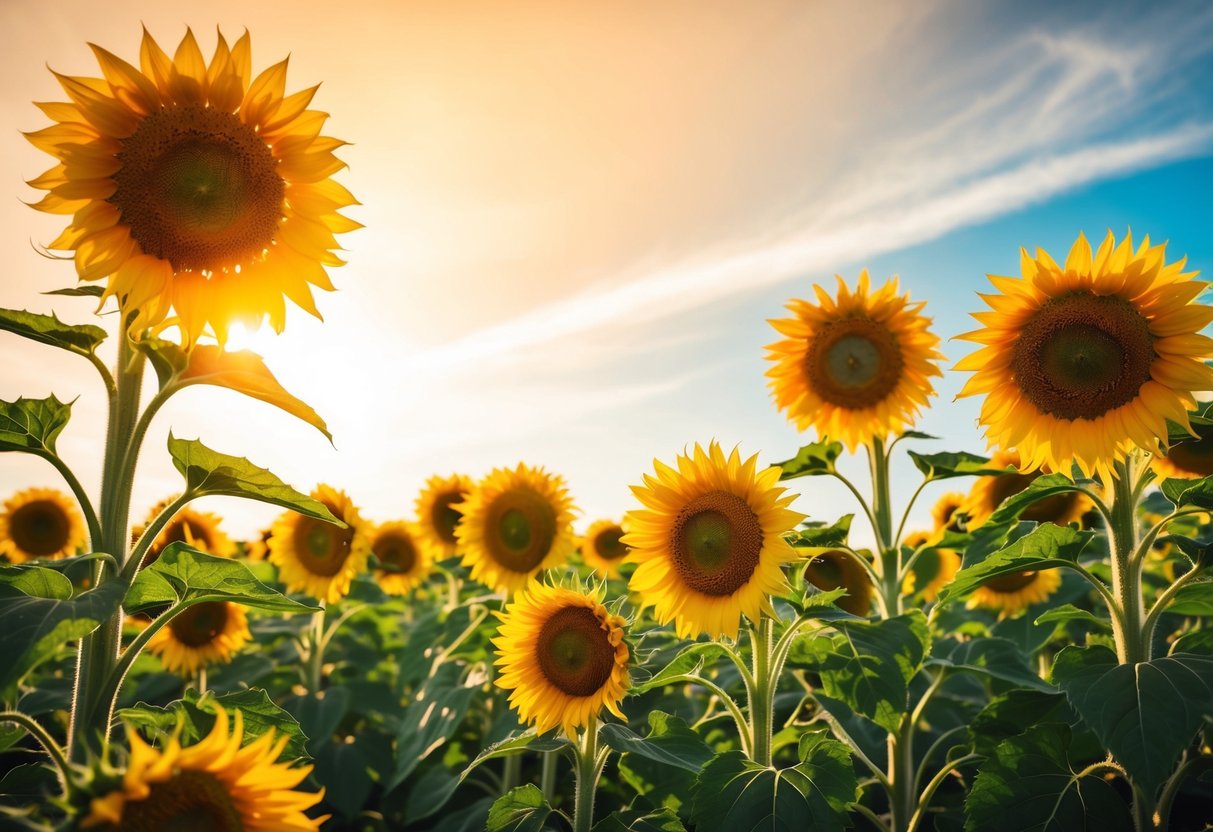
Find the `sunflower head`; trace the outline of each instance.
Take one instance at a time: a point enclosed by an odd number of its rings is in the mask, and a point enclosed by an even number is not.
[[[431,567],[430,550],[424,544],[417,524],[403,521],[394,521],[378,525],[370,536],[370,549],[379,561],[379,568],[375,570],[375,578],[384,592],[393,595],[406,595],[422,582],[428,575]]]
[[[172,618],[167,624],[157,631],[147,643],[147,649],[159,657],[166,670],[190,677],[203,667],[230,662],[234,654],[252,639],[245,610],[241,605],[232,602],[216,601],[195,604]]]
[[[998,611],[1000,620],[1017,616],[1031,606],[1046,601],[1063,583],[1058,569],[1039,571],[1022,571],[999,576],[986,582],[974,592],[967,603],[968,608],[981,608]]]
[[[460,504],[464,502],[474,487],[474,482],[470,477],[460,474],[453,474],[447,477],[431,476],[416,501],[417,524],[424,540],[431,549],[434,561],[456,556],[458,546],[457,531],[462,519]]]
[[[4,502],[0,517],[0,553],[13,563],[21,563],[32,560],[64,558],[73,555],[87,543],[87,533],[82,515],[71,497],[57,490],[44,488],[30,488],[15,493]]]
[[[456,531],[459,549],[472,578],[496,590],[516,592],[541,572],[566,562],[576,546],[571,526],[574,509],[562,477],[521,463],[514,469],[495,469],[473,489],[464,502],[454,507],[463,515]]]
[[[220,518],[212,513],[198,511],[188,506],[180,509],[164,526],[146,552],[141,568],[145,567],[156,561],[170,543],[182,542],[202,552],[220,557],[234,557],[238,546],[222,531]],[[162,500],[149,511],[144,525],[133,530],[132,537],[137,540],[145,529],[177,498],[171,496]]]
[[[622,541],[632,549],[629,560],[638,564],[628,585],[663,624],[672,620],[681,637],[736,635],[743,614],[756,623],[763,613],[774,615],[770,597],[789,590],[782,566],[800,557],[782,537],[805,517],[787,508],[795,498],[778,485],[780,470],[776,467],[759,470],[756,454],[743,462],[736,447],[727,457],[717,442],[711,442],[707,450],[697,444],[692,453],[678,456],[675,468],[654,460],[656,476],[644,475],[644,483],[631,489],[645,509],[629,511],[623,523],[628,530]]]
[[[1026,489],[1031,482],[1047,471],[1034,471],[1027,473],[1010,472],[1003,474],[979,477],[974,484],[960,511],[968,516],[967,528],[975,528],[983,524],[1006,499]],[[1041,499],[1029,506],[1019,515],[1022,520],[1040,523],[1050,522],[1063,527],[1075,522],[1081,523],[1083,516],[1095,506],[1089,498],[1080,492],[1071,491]],[[994,469],[1015,468],[1022,469],[1023,460],[1019,453],[1012,451],[997,451],[992,456],[988,467]]]
[[[818,433],[843,442],[851,451],[872,437],[882,437],[912,424],[919,410],[933,393],[930,377],[942,375],[935,363],[944,357],[936,350],[939,339],[927,329],[931,320],[920,313],[925,303],[911,303],[908,295],[899,295],[896,277],[871,293],[868,272],[863,270],[853,293],[838,276],[838,297],[832,298],[819,284],[814,286],[817,302],[796,299],[787,304],[794,317],[769,321],[785,339],[769,345],[767,358],[773,363],[766,373],[776,404],[800,430],[816,429]]]
[[[288,740],[271,729],[244,745],[243,714],[238,708],[230,715],[221,706],[215,705],[215,722],[209,734],[194,745],[183,747],[175,734],[162,751],[151,747],[130,727],[127,732],[131,753],[121,780],[111,791],[92,800],[88,814],[80,821],[81,828],[118,832],[160,832],[173,829],[204,829],[210,832],[234,832],[275,829],[302,832],[317,830],[326,818],[310,818],[304,813],[319,802],[323,794],[297,791],[296,787],[307,777],[313,766],[276,762]]]
[[[873,584],[866,570],[856,562],[849,553],[839,550],[830,550],[812,557],[804,567],[804,577],[807,582],[824,591],[840,588],[847,589],[847,595],[836,601],[837,606],[853,615],[865,617],[869,614],[874,590]]]
[[[907,574],[903,583],[902,592],[906,595],[919,594],[924,602],[934,602],[942,588],[951,582],[960,568],[962,559],[960,554],[954,550],[931,547],[921,552],[914,561],[912,570]],[[912,551],[936,541],[940,533],[938,529],[932,533],[923,531],[911,532],[902,538],[902,547],[908,547]]]
[[[1185,260],[1167,264],[1163,246],[1151,246],[1147,236],[1135,252],[1130,235],[1117,245],[1110,231],[1095,254],[1081,233],[1062,267],[1040,248],[1034,258],[1021,251],[1021,278],[989,276],[999,293],[983,296],[992,310],[973,315],[983,327],[960,337],[982,346],[956,366],[974,373],[959,395],[984,395],[980,418],[992,446],[1018,449],[1029,471],[1043,466],[1066,473],[1076,463],[1085,475],[1109,481],[1114,464],[1135,447],[1153,452],[1168,436],[1166,420],[1189,427],[1188,409],[1195,407],[1193,391],[1213,389],[1213,371],[1203,360],[1213,355],[1213,340],[1199,332],[1213,320],[1213,307],[1193,303],[1207,284],[1194,280],[1196,272],[1184,272]]]
[[[963,509],[967,496],[961,492],[950,492],[941,496],[933,506],[931,512],[934,525],[934,531],[938,533],[947,531],[960,532],[964,531],[963,516]]]
[[[370,552],[366,526],[356,506],[344,491],[321,484],[309,496],[322,503],[337,518],[346,524],[345,528],[297,513],[286,513],[275,523],[269,542],[269,560],[278,568],[280,578],[290,592],[302,592],[329,603],[335,603],[348,594],[353,577],[365,570]]]
[[[189,344],[208,328],[222,341],[232,319],[269,320],[279,332],[285,324],[285,297],[316,315],[311,288],[333,289],[324,267],[338,265],[336,234],[360,227],[338,211],[356,202],[346,189],[328,178],[345,166],[332,153],[345,143],[319,135],[327,114],[308,108],[316,88],[285,94],[286,59],[253,77],[250,38],[246,32],[231,48],[221,34],[209,65],[189,29],[171,59],[145,30],[137,66],[93,45],[103,78],[56,76],[71,102],[38,104],[55,123],[26,137],[36,146],[56,158],[57,164],[29,184],[48,193],[34,207],[51,213],[71,215],[71,223],[48,248],[72,252],[81,281],[106,280],[105,297],[116,296],[135,335],[147,328],[176,323]]]
[[[500,669],[495,685],[510,691],[509,702],[524,723],[533,724],[540,733],[558,726],[573,740],[577,730],[596,718],[603,707],[623,719],[619,705],[629,689],[629,650],[624,638],[625,620],[609,612],[601,602],[601,590],[587,593],[533,582],[518,592],[500,615],[501,623],[493,643],[497,650],[496,666]]]
[[[605,578],[618,577],[620,573],[619,567],[630,551],[629,547],[621,541],[625,533],[620,523],[607,519],[597,521],[590,526],[581,541],[580,550],[584,561]]]

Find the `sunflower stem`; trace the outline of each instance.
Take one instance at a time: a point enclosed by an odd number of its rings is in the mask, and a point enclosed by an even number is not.
[[[764,615],[757,624],[751,624],[750,631],[753,657],[753,684],[749,706],[751,738],[751,757],[754,762],[764,766],[770,766],[772,762],[772,751],[773,696],[776,684],[772,667],[773,649],[773,627],[771,619]]]
[[[544,752],[542,756],[540,787],[544,798],[550,803],[555,795],[555,791],[558,757],[558,752]]]
[[[598,780],[605,762],[605,755],[600,755],[597,746],[599,724],[596,716],[590,716],[581,738],[576,747],[576,779],[573,824],[573,832],[590,832],[592,827],[594,804]]]
[[[1120,615],[1112,617],[1115,640],[1119,662],[1123,664],[1135,664],[1150,660],[1150,645],[1147,640],[1145,623],[1146,619],[1141,583],[1142,562],[1134,557],[1139,545],[1136,517],[1137,501],[1140,495],[1136,467],[1141,461],[1135,452],[1124,460],[1116,462],[1112,488],[1111,522],[1108,528],[1109,544],[1111,553],[1112,594]]]
[[[889,458],[885,451],[883,437],[873,436],[867,446],[873,491],[872,509],[877,549],[879,553],[881,576],[880,590],[883,601],[882,607],[885,617],[894,617],[902,612],[900,553],[893,535],[893,518],[889,477]]]
[[[309,641],[308,668],[308,689],[313,695],[320,692],[323,680],[323,665],[325,641],[324,637],[325,627],[325,609],[323,605],[312,617]]]

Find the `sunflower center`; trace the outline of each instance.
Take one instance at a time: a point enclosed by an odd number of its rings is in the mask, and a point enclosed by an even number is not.
[[[285,187],[270,149],[253,128],[243,123],[237,115],[204,106],[166,107],[144,118],[133,135],[123,140],[117,156],[121,168],[112,176],[117,187],[109,201],[119,209],[122,221],[144,253],[169,261],[175,270],[222,270],[255,260],[272,244],[281,219]]]
[[[618,525],[603,530],[597,535],[593,544],[595,552],[600,558],[610,561],[621,559],[630,552],[630,548],[622,543],[623,531]]]
[[[866,317],[854,317],[825,324],[812,340],[805,361],[805,371],[810,387],[826,402],[846,409],[862,409],[874,406],[887,397],[896,387],[902,376],[904,363],[897,337],[883,324]]]
[[[244,828],[241,813],[235,805],[226,786],[211,774],[194,770],[181,770],[165,782],[150,783],[150,793],[142,800],[128,801],[123,808],[121,826],[122,832],[241,832]]]
[[[986,582],[984,586],[995,592],[1007,594],[1015,592],[1029,586],[1036,580],[1037,572],[1033,571],[1023,571],[1000,576]]]
[[[61,507],[49,500],[32,500],[13,511],[9,523],[9,533],[13,541],[20,550],[35,557],[46,557],[60,552],[70,540],[70,520]]]
[[[527,489],[515,489],[502,494],[494,500],[489,510],[486,528],[486,549],[499,564],[514,572],[527,573],[537,568],[548,555],[556,535],[556,513],[551,503],[539,494]]]
[[[171,619],[167,624],[177,641],[189,647],[201,647],[212,643],[224,630],[228,620],[229,611],[227,602],[203,602],[191,606]]]
[[[332,524],[317,519],[304,517],[299,519],[294,532],[294,548],[299,557],[300,564],[312,574],[324,577],[331,577],[340,572],[350,554],[355,531],[352,527],[342,529]],[[325,504],[335,516],[340,516],[339,506]]]
[[[1061,419],[1095,419],[1136,399],[1142,385],[1151,379],[1150,368],[1155,356],[1148,320],[1128,301],[1115,295],[1099,296],[1086,292],[1074,292],[1052,299],[1040,307],[1022,328],[1013,350],[1011,369],[1021,393],[1041,411]]]
[[[713,491],[691,500],[680,511],[671,529],[670,544],[673,564],[683,583],[691,589],[704,595],[719,597],[731,595],[749,581],[758,566],[764,539],[763,531],[757,516],[742,497],[723,491]]]
[[[1203,436],[1197,440],[1183,442],[1171,447],[1165,457],[1176,467],[1185,472],[1203,477],[1213,475],[1213,433],[1209,436]]]
[[[413,541],[409,536],[395,533],[386,533],[376,540],[372,550],[387,572],[407,573],[412,570],[417,560],[417,552]]]
[[[554,686],[569,696],[589,696],[599,691],[610,678],[615,664],[615,648],[610,642],[609,633],[592,610],[585,607],[569,606],[561,609],[548,618],[539,633],[536,647],[539,667],[547,680]]]
[[[1057,523],[1069,516],[1081,498],[1079,492],[1064,492],[1038,501],[1027,507],[1020,515],[1020,519],[1039,523],[1050,522]],[[991,508],[995,509],[1010,497],[1025,490],[1039,474],[1002,474],[995,477],[991,490]]]
[[[462,514],[452,506],[465,500],[465,495],[459,491],[440,495],[434,502],[431,512],[431,518],[433,526],[439,537],[447,544],[453,544],[457,542],[456,529],[462,518]]]

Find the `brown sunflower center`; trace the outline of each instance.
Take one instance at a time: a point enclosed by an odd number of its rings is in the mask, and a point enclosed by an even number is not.
[[[131,136],[123,140],[117,156],[121,168],[112,176],[117,187],[109,201],[119,209],[122,221],[144,253],[169,261],[175,270],[223,270],[257,259],[273,242],[281,219],[285,185],[270,149],[253,128],[243,123],[237,115],[201,106],[166,107],[144,118]]]
[[[1197,440],[1183,442],[1171,447],[1165,456],[1174,466],[1187,473],[1202,477],[1213,475],[1213,431],[1207,436],[1203,436]]]
[[[899,342],[894,334],[884,324],[865,317],[853,317],[825,324],[812,340],[805,361],[806,376],[811,389],[826,402],[847,409],[862,409],[874,406],[887,397],[896,387],[902,376],[904,363]]]
[[[394,532],[387,532],[377,537],[372,549],[382,566],[389,572],[407,573],[412,570],[417,561],[417,553],[414,542],[411,537],[406,534]]]
[[[1022,571],[1000,576],[987,581],[984,586],[994,592],[1008,594],[1016,592],[1030,585],[1036,580],[1037,571]]]
[[[947,503],[942,506],[939,513],[940,518],[944,521],[942,527],[944,530],[958,532],[962,531],[960,522],[961,518],[960,511],[960,504],[956,503]]]
[[[1067,522],[1082,497],[1078,492],[1064,492],[1038,501],[1027,507],[1019,516],[1022,520],[1040,523],[1050,522],[1055,523]],[[991,510],[995,509],[1008,498],[1023,491],[1040,474],[1002,474],[995,477],[991,487]]]
[[[333,524],[309,517],[300,517],[295,527],[293,538],[295,552],[301,565],[312,574],[324,577],[332,577],[340,572],[350,554],[355,531],[352,527],[340,528]],[[340,507],[322,500],[334,516],[341,516]]]
[[[38,499],[26,503],[12,512],[9,521],[9,533],[12,540],[20,550],[34,557],[46,557],[60,552],[69,543],[71,531],[70,519],[61,507],[52,500]]]
[[[240,811],[235,805],[227,787],[210,773],[183,769],[164,782],[150,784],[150,793],[142,800],[129,801],[123,806],[120,828],[125,832],[242,832],[244,825]]]
[[[212,643],[225,629],[229,615],[228,603],[221,601],[216,602],[202,602],[189,607],[169,621],[168,626],[177,641],[189,647],[201,647]]]
[[[433,527],[440,538],[447,544],[457,543],[456,530],[462,518],[462,514],[452,506],[465,500],[466,494],[457,491],[439,495],[434,501],[431,511],[431,519]]]
[[[623,531],[620,526],[611,526],[600,532],[593,541],[593,547],[596,554],[604,560],[613,561],[623,558],[630,552],[630,548],[622,543]]]
[[[719,597],[731,595],[749,581],[757,568],[764,541],[764,534],[756,514],[742,497],[723,491],[713,491],[692,499],[680,510],[671,529],[670,544],[673,565],[683,583],[691,589],[704,595]]]
[[[489,507],[485,536],[486,546],[493,559],[502,566],[514,572],[525,573],[535,570],[549,553],[556,536],[556,512],[550,501],[530,489],[517,488],[500,494]]]
[[[589,696],[599,691],[610,678],[615,662],[615,647],[610,643],[608,631],[590,608],[569,605],[561,609],[548,618],[539,633],[536,647],[539,667],[547,680],[554,686],[569,696]]]
[[[1151,379],[1150,368],[1155,356],[1148,320],[1128,301],[1115,295],[1099,296],[1086,292],[1074,292],[1052,299],[1041,306],[1023,326],[1014,346],[1010,368],[1022,393],[1040,411],[1064,420],[1095,419],[1136,399],[1143,384]]]

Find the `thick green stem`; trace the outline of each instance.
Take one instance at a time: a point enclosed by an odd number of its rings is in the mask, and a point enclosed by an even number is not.
[[[763,615],[759,623],[751,626],[751,636],[753,659],[753,684],[750,694],[751,759],[760,765],[769,766],[772,762],[772,750],[773,699],[776,685],[772,663],[773,645],[773,622]]]
[[[323,679],[323,665],[325,645],[325,610],[323,607],[313,614],[310,631],[308,663],[307,662],[308,679],[307,683],[309,691],[313,694],[319,693],[322,687]]]
[[[1138,531],[1136,519],[1137,496],[1135,463],[1139,461],[1131,455],[1126,461],[1116,463],[1115,478],[1112,484],[1113,495],[1108,532],[1111,559],[1112,593],[1119,615],[1112,618],[1117,653],[1120,664],[1135,664],[1150,660],[1150,646],[1145,637],[1145,613],[1141,584],[1142,562],[1134,557],[1138,547]]]
[[[573,832],[590,832],[592,827],[594,806],[598,778],[605,760],[605,755],[600,755],[597,747],[598,731],[598,720],[591,715],[576,749],[576,779],[573,824]]]
[[[900,551],[893,534],[893,516],[889,476],[889,460],[884,448],[883,438],[874,436],[867,447],[873,491],[872,508],[876,546],[879,556],[881,579],[879,586],[884,617],[894,617],[902,612],[901,574]]]
[[[555,793],[558,758],[558,752],[545,752],[542,757],[540,787],[545,800],[551,803]]]
[[[915,776],[912,746],[913,725],[908,715],[902,717],[900,729],[896,734],[890,734],[887,741],[888,767],[887,779],[890,787],[891,832],[909,832],[911,819],[916,807],[916,797],[914,793]]]

